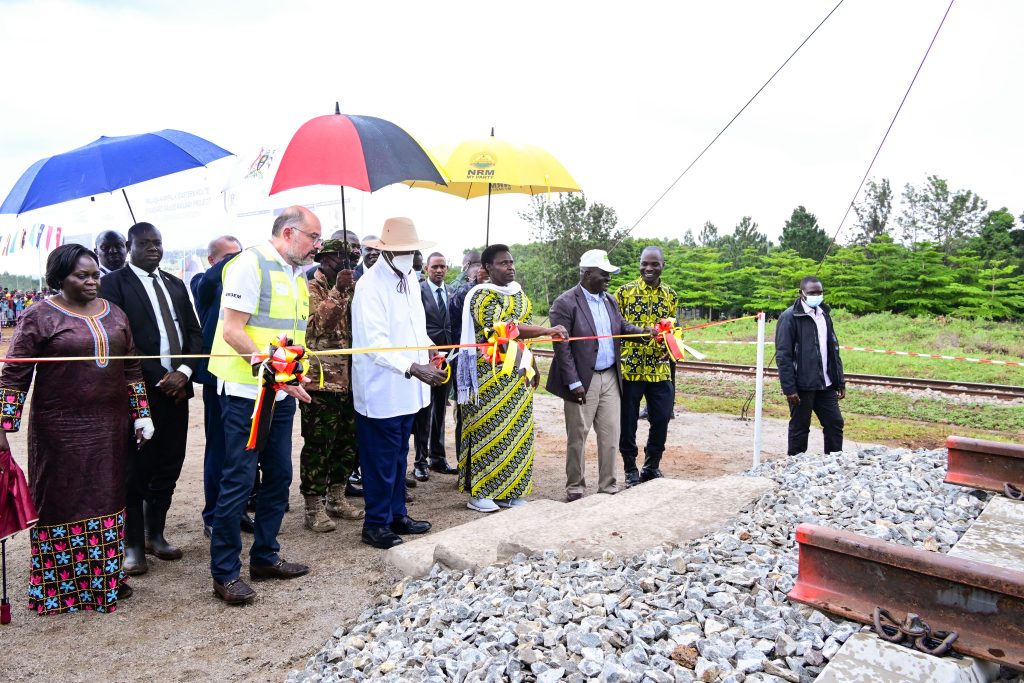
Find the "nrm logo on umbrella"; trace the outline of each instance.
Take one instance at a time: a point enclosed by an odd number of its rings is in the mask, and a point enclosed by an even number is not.
[[[495,174],[496,159],[490,152],[484,152],[476,155],[470,160],[469,166],[472,167],[467,170],[467,177],[472,178],[492,178]]]

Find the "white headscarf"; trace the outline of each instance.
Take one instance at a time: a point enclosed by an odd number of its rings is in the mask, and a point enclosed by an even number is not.
[[[476,369],[478,350],[475,346],[465,346],[458,350],[458,359],[456,375],[457,399],[458,404],[476,403],[478,399],[478,378]],[[522,291],[521,285],[515,280],[504,286],[499,286],[489,283],[478,285],[472,288],[465,297],[462,315],[462,331],[459,343],[463,345],[476,344],[476,330],[472,312],[472,299],[479,291],[488,290],[507,296],[513,296]]]

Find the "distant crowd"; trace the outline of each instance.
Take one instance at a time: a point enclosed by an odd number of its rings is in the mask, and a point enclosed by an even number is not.
[[[0,296],[0,327],[14,327],[22,315],[25,309],[41,299],[56,293],[55,291],[48,288],[40,290],[19,290],[15,288],[3,287]]]

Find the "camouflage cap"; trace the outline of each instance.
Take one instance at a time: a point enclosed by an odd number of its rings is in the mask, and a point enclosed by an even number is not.
[[[345,242],[343,240],[335,239],[324,240],[314,260],[320,261],[322,256],[330,254],[339,254],[344,253]]]

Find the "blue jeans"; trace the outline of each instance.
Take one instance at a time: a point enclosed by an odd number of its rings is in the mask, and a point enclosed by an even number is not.
[[[242,547],[239,519],[245,510],[258,466],[262,473],[262,480],[256,500],[254,541],[250,551],[250,565],[271,565],[279,561],[277,535],[287,506],[292,473],[292,426],[296,408],[295,399],[289,397],[276,403],[266,446],[258,453],[244,449],[250,432],[254,400],[222,395],[220,399],[224,430],[225,446],[220,488],[214,513],[210,550],[211,556],[211,575],[222,584],[240,576]]]
[[[395,520],[407,516],[405,480],[410,439],[416,414],[377,419],[366,417],[356,412],[356,427],[360,464],[362,475],[365,511],[364,528],[387,527]]]

